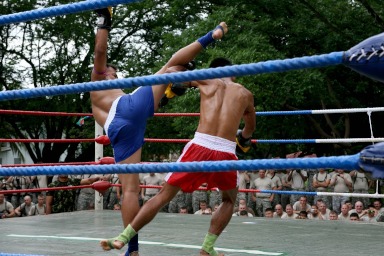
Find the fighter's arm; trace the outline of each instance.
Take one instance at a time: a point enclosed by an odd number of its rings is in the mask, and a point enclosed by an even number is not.
[[[107,66],[107,57],[108,37],[111,24],[111,14],[112,8],[105,8],[94,11],[98,14],[99,18],[97,25],[98,26],[96,35],[95,39],[94,60],[94,65],[91,76],[91,81],[104,80],[105,78],[105,74]]]
[[[256,117],[254,103],[254,99],[252,93],[248,91],[247,100],[248,100],[248,104],[244,112],[243,117],[242,117],[245,124],[245,125],[242,131],[242,135],[245,139],[246,138],[252,137],[253,132],[255,131],[256,125]]]
[[[164,72],[170,67],[184,65],[188,63],[194,59],[205,47],[216,40],[221,39],[228,30],[227,26],[225,22],[221,22],[214,30],[209,32],[204,36],[200,38],[196,41],[182,48],[175,53],[171,58],[157,73],[158,74],[166,73]]]

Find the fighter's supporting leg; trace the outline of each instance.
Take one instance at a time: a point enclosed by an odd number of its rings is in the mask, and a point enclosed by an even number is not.
[[[123,197],[121,207],[121,211],[124,228],[126,228],[133,220],[140,209],[139,202],[138,198],[140,190],[140,183],[138,174],[119,174],[118,176],[120,181],[122,185],[122,193]],[[138,149],[133,155],[118,164],[137,163],[141,161],[141,154],[142,148]],[[136,236],[131,242],[128,249],[127,253],[128,255],[132,252],[139,250],[138,245],[138,236]]]
[[[166,183],[156,196],[150,199],[141,209],[137,215],[130,224],[126,228],[118,237],[106,240],[102,240],[100,243],[101,247],[105,250],[117,249],[121,249],[132,237],[136,235],[139,230],[140,230],[153,219],[161,208],[167,203],[177,194],[180,189],[179,187],[173,186]]]
[[[213,255],[215,256],[220,255],[224,254],[219,254],[214,250],[214,246],[215,242],[218,237],[223,231],[228,224],[232,216],[238,190],[237,188],[230,190],[222,191],[222,202],[219,207],[213,215],[211,220],[210,227],[206,236],[199,255]]]

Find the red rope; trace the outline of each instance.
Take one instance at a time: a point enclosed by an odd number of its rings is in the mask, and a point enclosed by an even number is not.
[[[5,114],[24,115],[45,116],[94,116],[90,113],[75,113],[57,112],[50,112],[34,111],[30,111],[12,110],[0,110],[0,114]]]
[[[0,138],[0,143],[6,142],[15,143],[72,143],[91,142],[98,142],[97,139],[10,139]],[[187,143],[192,139],[164,139],[148,138],[144,138],[145,142],[160,143]]]
[[[148,188],[161,189],[162,187],[163,186],[153,185],[140,185],[140,188]],[[260,192],[260,190],[256,189],[239,189],[238,192]],[[208,191],[207,187],[200,187],[196,190],[207,191]],[[123,185],[119,184],[111,184],[112,187],[120,187]],[[218,191],[218,188],[211,188],[211,189],[208,190],[210,191]]]
[[[70,163],[62,162],[60,163],[45,163],[27,164],[9,164],[1,165],[1,167],[25,167],[42,166],[52,166],[69,165],[97,165],[100,163],[96,162],[72,162]]]
[[[51,163],[46,163],[26,164],[9,164],[1,165],[1,167],[24,167],[43,166],[55,166],[78,165],[96,165],[111,164],[115,164],[114,158],[106,156],[107,157],[103,157],[99,160],[95,162],[73,162],[67,163],[69,162]],[[145,163],[147,162],[143,162],[141,163]]]
[[[94,142],[97,140],[95,139],[8,139],[0,138],[0,143],[9,142],[18,143],[16,142],[27,143],[36,143],[34,142],[40,143],[38,142],[45,143],[71,143],[90,142]]]
[[[69,190],[87,188],[95,188],[95,186],[93,186],[99,182],[96,182],[90,185],[69,186],[61,187],[42,188],[28,189],[8,190],[0,190],[0,194],[23,193],[30,193],[48,191],[65,190]],[[162,187],[163,186],[145,185],[140,185],[140,188],[150,188],[161,189]],[[248,189],[239,189],[238,192],[260,192],[260,190]],[[106,185],[107,183],[106,188],[111,187],[121,187],[121,184],[112,184],[108,182],[104,182]],[[204,187],[200,187],[196,190],[206,191],[208,189]],[[215,191],[218,189],[216,188],[212,188],[211,191]]]
[[[93,114],[91,113],[75,113],[57,112],[53,112],[33,111],[11,110],[1,110],[0,108],[0,114],[6,114],[23,115],[44,116],[93,116]],[[155,116],[165,117],[180,116],[200,116],[200,113],[155,113]]]
[[[78,189],[87,188],[93,188],[93,186],[91,185],[81,185],[79,186],[71,186],[61,187],[43,188],[27,189],[9,190],[2,190],[1,189],[0,194],[21,193],[27,193],[40,192],[47,191],[66,190]]]

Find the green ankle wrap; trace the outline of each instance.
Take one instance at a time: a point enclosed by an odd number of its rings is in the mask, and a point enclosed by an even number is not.
[[[121,241],[125,244],[127,244],[132,238],[132,237],[136,235],[138,233],[131,227],[133,226],[129,225],[125,228],[125,230],[115,239]]]
[[[213,256],[217,256],[218,254],[214,249],[214,245],[218,237],[219,236],[209,233],[208,232],[203,243],[202,248],[205,252],[209,253],[209,255]]]

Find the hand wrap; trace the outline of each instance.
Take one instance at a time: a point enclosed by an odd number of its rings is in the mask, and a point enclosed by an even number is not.
[[[109,31],[111,30],[112,20],[111,21],[112,15],[112,7],[107,7],[109,8],[104,8],[95,10],[98,16],[97,25],[98,29],[106,29]]]

